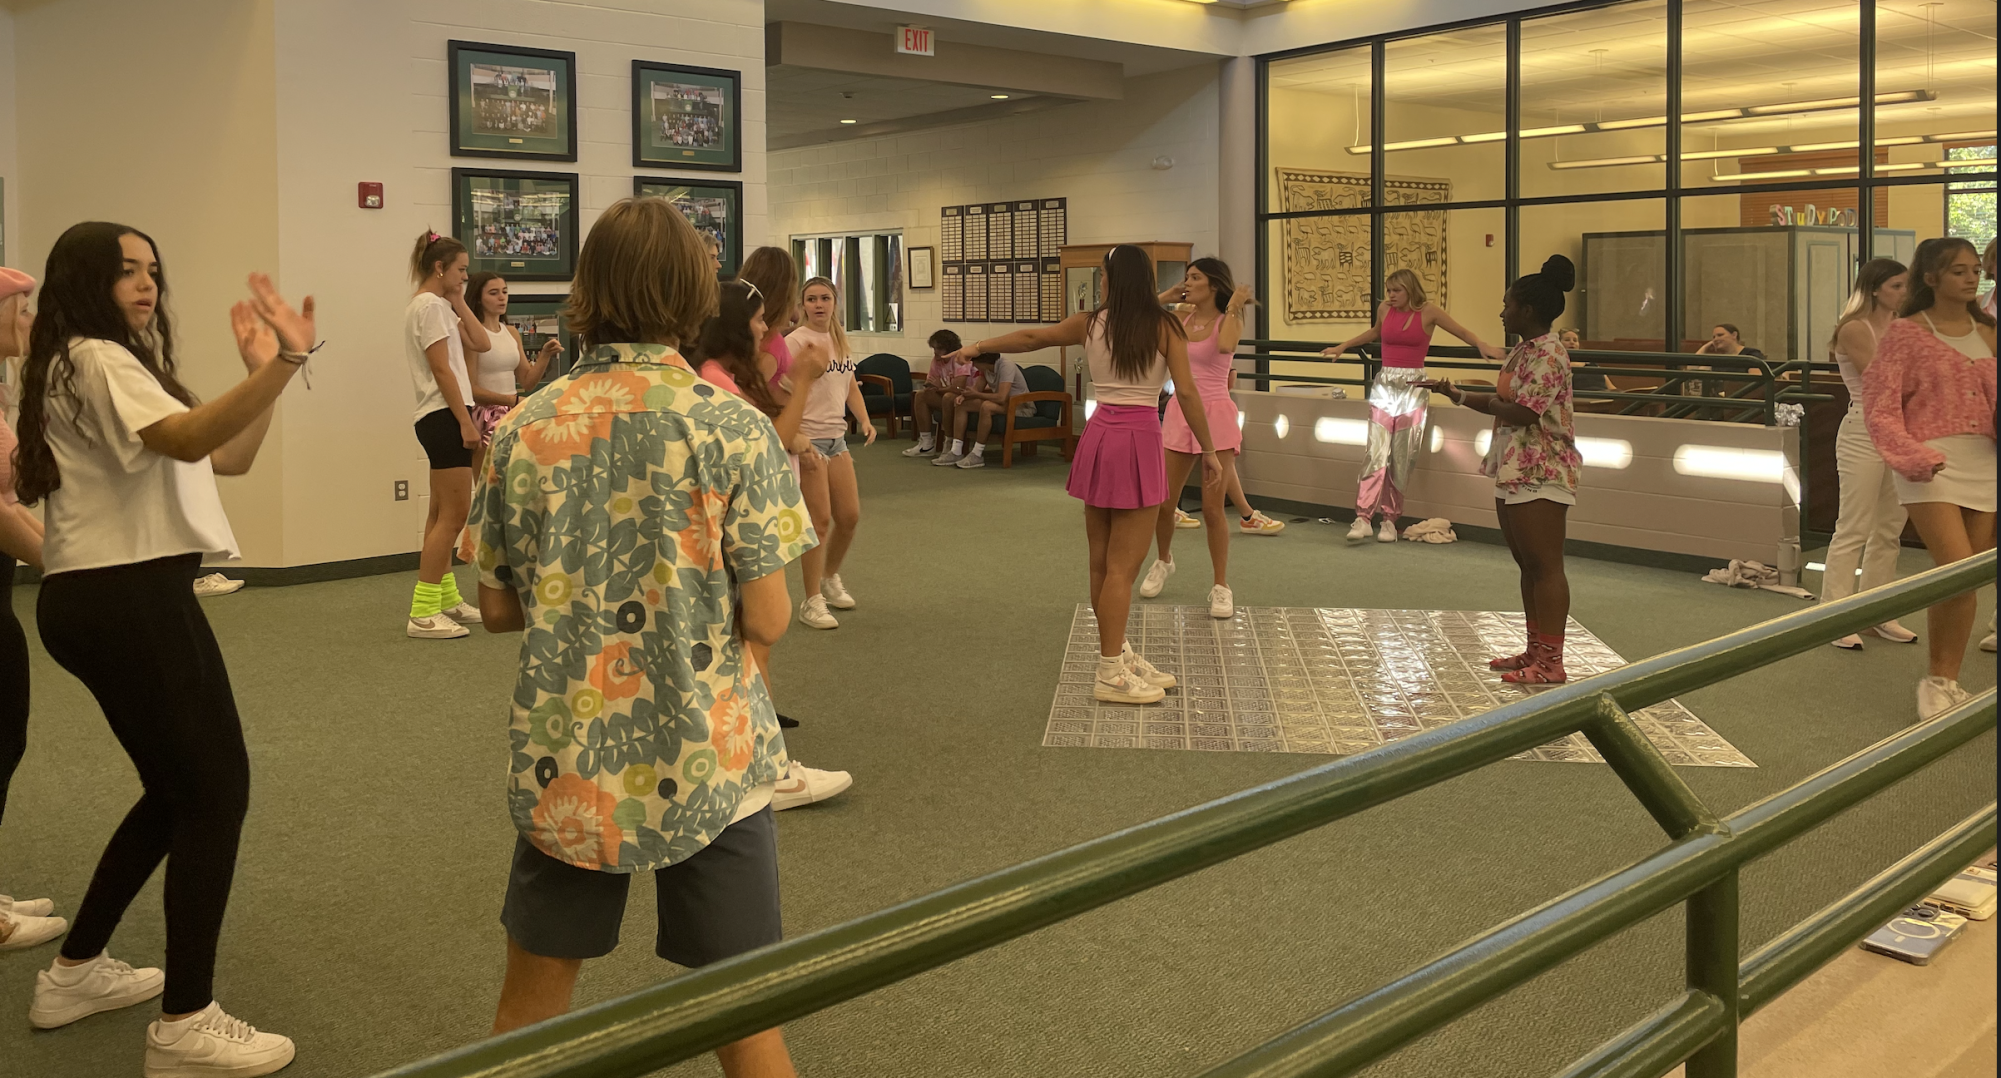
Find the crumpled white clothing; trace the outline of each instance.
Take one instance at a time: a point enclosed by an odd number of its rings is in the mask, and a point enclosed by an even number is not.
[[[1733,559],[1728,566],[1712,570],[1702,577],[1703,581],[1737,588],[1765,590],[1806,600],[1812,600],[1816,597],[1805,589],[1779,584],[1780,575],[1777,569],[1756,561]]]
[[[1448,518],[1427,518],[1404,530],[1403,535],[1404,540],[1438,544],[1455,542],[1457,537]]]

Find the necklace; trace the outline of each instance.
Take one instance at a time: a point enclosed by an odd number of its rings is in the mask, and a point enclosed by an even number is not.
[[[1219,314],[1206,321],[1198,323],[1192,315],[1185,325],[1188,337],[1192,339],[1205,339],[1207,334],[1220,320],[1221,315]]]

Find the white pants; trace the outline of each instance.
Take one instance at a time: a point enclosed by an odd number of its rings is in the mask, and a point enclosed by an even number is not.
[[[1852,405],[1840,423],[1836,443],[1840,497],[1837,524],[1827,552],[1822,587],[1822,599],[1830,602],[1856,593],[1856,567],[1862,568],[1860,587],[1863,591],[1886,584],[1895,579],[1900,548],[1900,537],[1908,516],[1898,497],[1892,473],[1871,441],[1860,405]]]

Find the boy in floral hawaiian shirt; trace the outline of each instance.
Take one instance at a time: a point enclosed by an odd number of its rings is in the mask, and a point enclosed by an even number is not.
[[[519,836],[502,920],[509,934],[509,971],[495,1030],[515,1028],[565,1011],[580,963],[614,949],[632,873],[655,871],[659,906],[658,954],[683,966],[703,965],[780,939],[775,839],[768,802],[788,763],[773,707],[743,643],[775,643],[789,622],[790,602],[782,569],[815,541],[787,457],[768,419],[743,400],[700,379],[669,341],[691,338],[715,300],[715,280],[696,235],[666,202],[619,202],[600,218],[580,253],[569,318],[585,349],[571,372],[530,397],[497,427],[470,524],[487,628],[522,632],[519,674],[513,700],[508,805]],[[723,1049],[725,1070],[752,1058],[791,1073],[775,1029]]]

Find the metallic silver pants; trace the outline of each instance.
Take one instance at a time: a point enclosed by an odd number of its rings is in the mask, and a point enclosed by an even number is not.
[[[1360,477],[1357,511],[1359,517],[1394,519],[1401,515],[1405,493],[1424,438],[1429,391],[1412,384],[1426,377],[1421,368],[1382,368],[1370,389],[1368,397],[1371,409],[1365,460]]]

